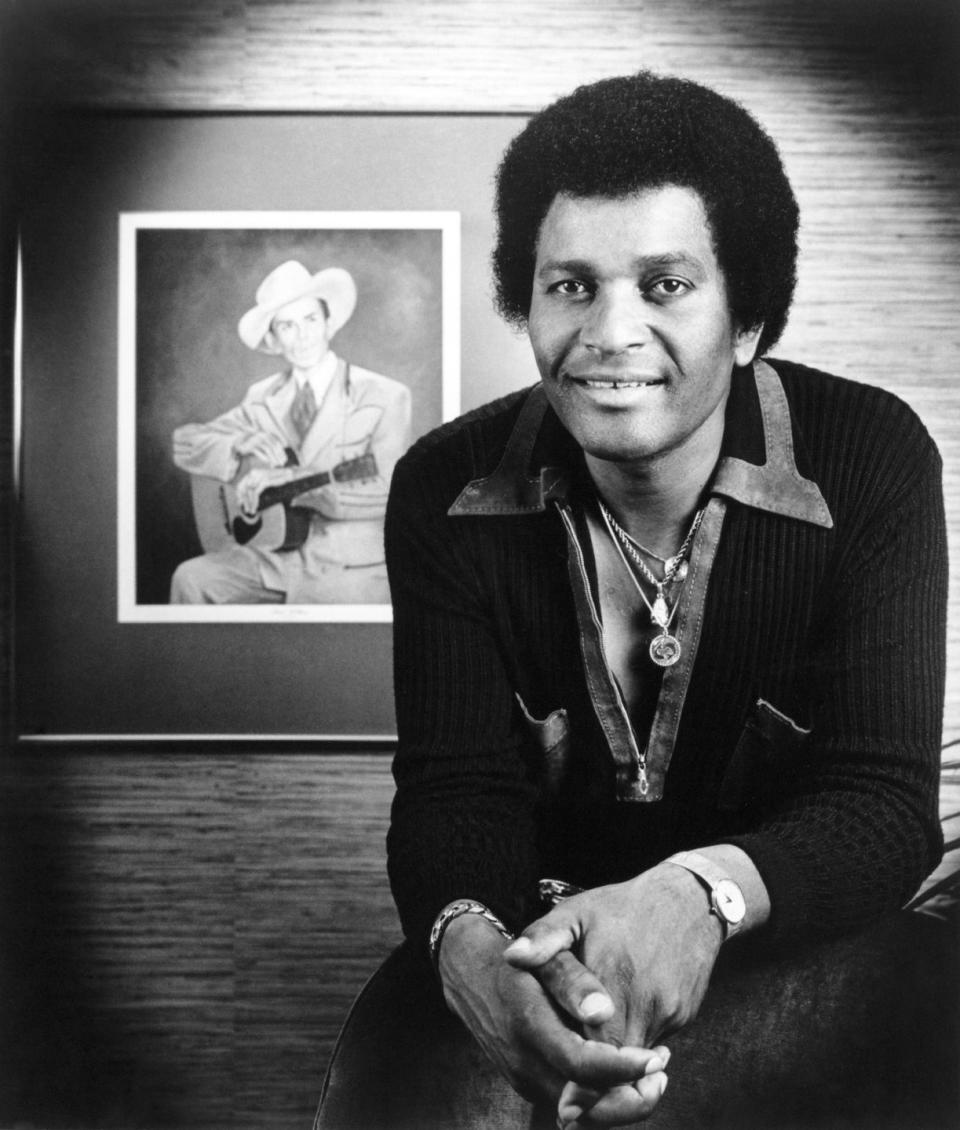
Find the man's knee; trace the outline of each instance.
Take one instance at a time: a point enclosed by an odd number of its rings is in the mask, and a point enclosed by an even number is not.
[[[247,547],[232,547],[191,558],[178,566],[171,579],[170,603],[220,604],[282,603],[285,598],[284,591],[267,587],[262,576],[261,562],[258,554]]]
[[[958,1113],[958,955],[957,926],[905,911],[872,924],[857,933],[786,956],[751,959],[749,946],[723,954],[697,1020],[669,1040],[673,1053],[670,1109],[692,1126],[709,1116],[716,1127],[837,1125],[875,1128],[916,1124],[931,1129],[955,1126]]]
[[[315,1130],[463,1130],[480,1127],[514,1130],[531,1127],[530,1109],[503,1078],[459,1020],[447,1008],[424,946],[414,947],[408,941],[392,954],[365,987],[344,1025],[326,1077]]]
[[[176,568],[171,578],[170,591],[170,604],[181,604],[212,603],[205,584],[206,576],[203,557],[196,557],[183,562]]]

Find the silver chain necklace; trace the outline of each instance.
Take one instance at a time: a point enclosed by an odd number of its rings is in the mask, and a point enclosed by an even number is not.
[[[642,560],[633,551],[634,549],[659,562],[664,567],[664,581],[670,581],[682,565],[686,565],[686,559],[690,546],[702,519],[704,511],[702,509],[697,511],[686,536],[675,554],[665,559],[643,545],[616,522],[611,513],[607,511],[611,523],[623,543],[646,577],[653,583],[657,582]]]
[[[688,532],[676,554],[665,559],[651,553],[634,540],[617,522],[602,500],[598,496],[598,504],[610,537],[626,569],[649,612],[653,623],[661,630],[650,643],[649,652],[652,662],[662,667],[672,666],[679,660],[682,650],[679,640],[669,629],[679,604],[678,598],[670,608],[664,589],[673,583],[682,584],[688,572],[687,555],[703,517],[704,510],[698,510]],[[641,558],[639,549],[665,564],[663,580],[656,577]],[[651,603],[627,557],[627,553],[641,574],[656,590],[656,598]]]

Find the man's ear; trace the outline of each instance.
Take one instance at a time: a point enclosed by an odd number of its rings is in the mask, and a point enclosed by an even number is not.
[[[272,354],[276,354],[280,352],[279,344],[271,325],[265,333],[262,340],[262,349]]]
[[[748,329],[739,329],[736,334],[735,349],[735,362],[738,367],[743,367],[748,365],[754,360],[757,350],[758,343],[763,330],[763,322],[755,327]]]

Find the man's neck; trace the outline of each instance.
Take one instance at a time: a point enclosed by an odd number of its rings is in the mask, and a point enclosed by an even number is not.
[[[586,454],[587,467],[600,496],[611,509],[618,521],[635,539],[662,556],[672,555],[683,540],[718,461],[723,432],[722,413],[681,447],[654,457],[630,462],[611,462]]]
[[[291,366],[291,374],[294,378],[299,388],[309,381],[313,386],[315,392],[325,390],[333,376],[336,368],[336,356],[329,350],[318,363],[308,367]]]

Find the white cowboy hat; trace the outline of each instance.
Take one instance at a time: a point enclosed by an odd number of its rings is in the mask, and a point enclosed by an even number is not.
[[[312,275],[300,262],[291,260],[283,263],[268,274],[256,291],[256,305],[244,314],[238,324],[238,334],[245,345],[252,349],[268,353],[277,353],[276,348],[270,347],[264,339],[276,312],[289,303],[304,297],[315,297],[324,300],[329,312],[328,325],[330,338],[348,321],[354,310],[357,296],[354,280],[346,270],[339,268],[327,268]]]

